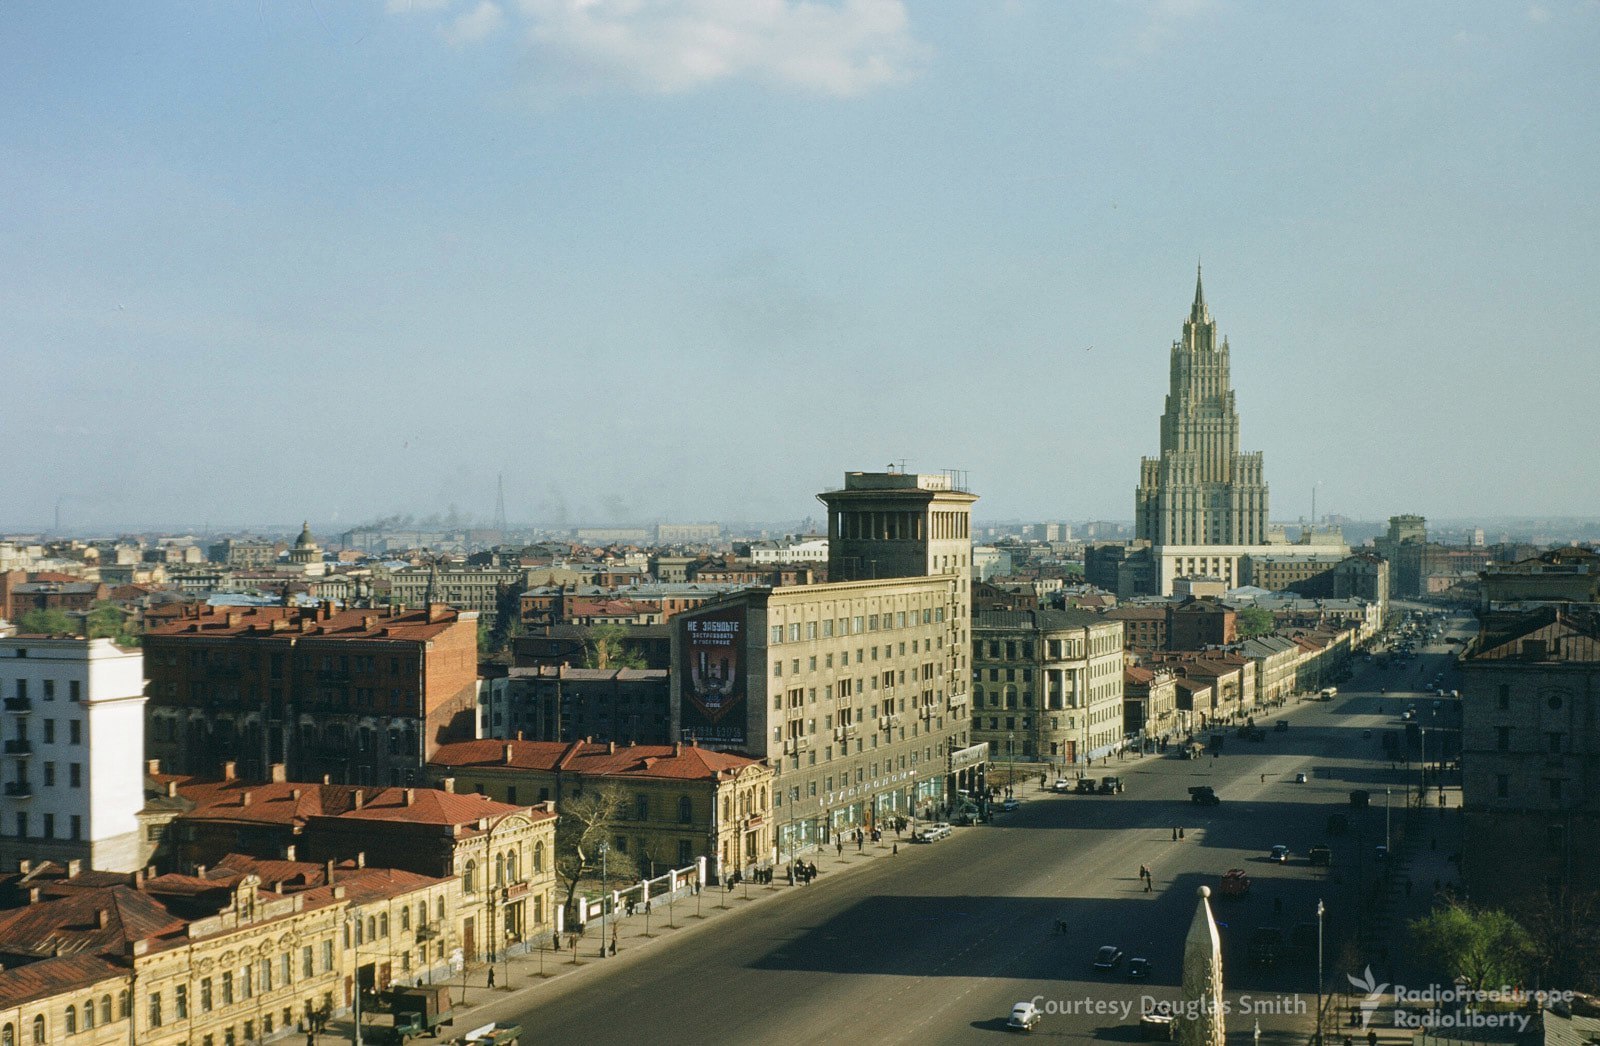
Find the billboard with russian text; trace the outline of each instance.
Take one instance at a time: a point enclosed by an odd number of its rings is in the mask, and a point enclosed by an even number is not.
[[[680,618],[682,659],[680,667],[682,702],[680,720],[682,737],[686,740],[695,739],[708,746],[723,748],[743,748],[746,743],[746,710],[747,684],[743,654],[746,622],[745,607]]]

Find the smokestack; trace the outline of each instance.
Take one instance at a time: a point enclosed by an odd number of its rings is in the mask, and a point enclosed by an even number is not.
[[[176,781],[168,781],[166,784],[165,793],[168,798],[177,798],[178,790]]]

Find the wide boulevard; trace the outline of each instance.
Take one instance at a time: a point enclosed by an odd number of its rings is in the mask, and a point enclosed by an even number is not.
[[[898,856],[875,859],[717,920],[681,928],[643,948],[493,1004],[493,1016],[520,1021],[528,1041],[602,1044],[803,1043],[840,1040],[932,1043],[997,1041],[1013,1003],[1038,997],[1048,1009],[1079,1008],[1047,1015],[1035,1035],[1134,1041],[1141,997],[1176,999],[1184,937],[1195,911],[1196,889],[1235,867],[1246,869],[1255,885],[1245,900],[1212,899],[1222,931],[1230,998],[1257,1007],[1298,991],[1306,1012],[1235,1017],[1234,1032],[1258,1019],[1269,1040],[1309,1026],[1316,984],[1315,956],[1263,969],[1246,961],[1246,937],[1258,925],[1315,924],[1318,898],[1326,901],[1327,983],[1340,985],[1369,961],[1335,945],[1352,937],[1354,881],[1385,835],[1385,786],[1399,816],[1406,773],[1392,768],[1380,744],[1409,702],[1432,718],[1434,696],[1421,688],[1450,664],[1447,646],[1421,648],[1415,661],[1383,670],[1358,658],[1355,675],[1331,702],[1306,701],[1257,718],[1267,739],[1251,743],[1230,732],[1220,758],[1143,757],[1091,769],[1123,776],[1128,789],[1117,796],[1054,796],[1029,783],[1020,809],[931,845],[900,844]],[[1155,973],[1147,984],[1091,971],[1092,954],[1104,943],[1152,961]],[[1211,784],[1223,801],[1213,808],[1193,805],[1186,789]],[[1334,847],[1333,869],[1309,866],[1306,851],[1321,842]],[[1336,838],[1325,834],[1329,813],[1348,814],[1352,831]],[[1294,855],[1286,866],[1267,862],[1266,853],[1280,842]],[[1371,789],[1372,806],[1356,811],[1348,800],[1354,789]],[[1137,874],[1141,863],[1154,871],[1154,890],[1147,893]]]

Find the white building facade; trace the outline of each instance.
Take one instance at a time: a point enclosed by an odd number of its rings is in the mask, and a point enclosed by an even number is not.
[[[111,640],[70,637],[14,636],[0,639],[0,775],[0,867],[12,867],[17,860],[79,860],[96,870],[131,871],[143,866],[138,814],[144,803],[144,680],[142,652],[118,647]]]

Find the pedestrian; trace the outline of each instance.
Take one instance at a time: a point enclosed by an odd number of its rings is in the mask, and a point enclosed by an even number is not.
[[[1172,832],[1172,841],[1178,841],[1178,829],[1175,827],[1173,827]]]
[[[618,943],[616,937],[614,935],[609,947],[609,955],[613,957],[617,954]]]
[[[495,987],[495,970],[493,965],[491,964],[488,969],[487,974],[487,980],[486,984],[487,988],[492,989]]]
[[[1260,782],[1264,784],[1265,780],[1265,775],[1264,773],[1260,775]]]
[[[840,856],[842,856],[843,845],[843,841],[842,837],[836,837],[836,853]]]
[[[1368,1046],[1377,1046],[1378,1037],[1376,1031],[1372,1029],[1368,1030],[1367,1038]]]
[[[316,1037],[314,1032],[308,1031],[306,1037],[306,1046],[316,1046]]]
[[[856,840],[859,854],[862,850],[863,844],[863,839],[858,831]]]
[[[892,847],[892,855],[897,856],[898,852],[898,843],[896,842]]]
[[[808,873],[809,877],[814,879],[818,873],[816,866],[813,862],[808,865]]]
[[[1183,840],[1185,837],[1185,832],[1184,828],[1180,826],[1178,830],[1178,836],[1179,840]]]
[[[1147,873],[1145,881],[1145,893],[1153,892],[1153,877]]]

